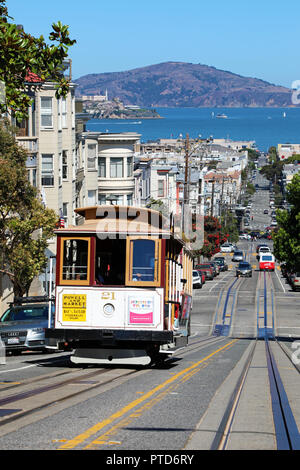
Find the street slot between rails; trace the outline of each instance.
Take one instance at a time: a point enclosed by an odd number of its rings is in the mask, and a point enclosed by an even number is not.
[[[234,445],[230,445],[231,434],[239,432],[234,430],[234,422],[237,418],[239,413],[239,406],[242,393],[247,389],[247,378],[252,365],[255,352],[261,340],[265,342],[265,351],[273,416],[274,430],[277,450],[300,450],[300,439],[297,424],[290,406],[288,396],[279,373],[279,369],[270,347],[270,340],[276,346],[281,348],[278,341],[274,340],[274,298],[272,286],[272,279],[270,273],[263,272],[263,278],[260,273],[257,290],[258,290],[257,313],[257,337],[253,342],[251,348],[235,386],[214,438],[210,447],[211,450],[217,450],[235,449]],[[272,328],[268,324],[268,300],[271,295]],[[186,448],[190,449],[194,448],[192,439]],[[260,300],[263,299],[263,316],[260,308]],[[250,432],[244,430],[244,440]],[[257,429],[258,436],[262,430]],[[249,448],[244,443],[244,449]],[[285,350],[286,356],[291,360]],[[297,367],[293,368],[299,373]],[[263,288],[260,287],[263,280]],[[259,320],[263,319],[263,325]]]
[[[119,378],[127,377],[140,372],[136,370],[124,370],[109,368],[98,370],[84,374],[83,375],[80,369],[80,374],[72,378],[63,381],[22,392],[0,399],[0,406],[5,406],[13,404],[23,400],[27,400],[33,397],[39,397],[43,394],[56,389],[62,389],[63,393],[62,396],[55,397],[55,399],[51,400],[45,396],[44,402],[36,406],[34,405],[39,402],[36,398],[34,402],[27,403],[27,409],[12,409],[12,416],[5,418],[5,412],[10,410],[2,407],[0,410],[0,425],[2,426],[32,414],[36,413],[41,410],[75,397],[95,388],[100,387],[113,382]],[[113,377],[110,377],[106,380],[100,382],[88,380],[93,377],[96,379],[100,376],[108,373],[113,373]],[[75,391],[69,394],[64,387],[72,384],[76,385],[79,387],[83,386],[81,390]],[[1,411],[4,417],[1,420]],[[5,431],[2,430],[1,435]],[[119,371],[118,375],[115,373]]]

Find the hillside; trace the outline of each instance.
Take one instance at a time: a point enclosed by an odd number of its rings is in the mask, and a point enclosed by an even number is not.
[[[160,107],[284,107],[291,106],[291,90],[281,86],[274,85],[260,79],[245,77],[226,71],[219,70],[213,67],[199,64],[176,62],[168,62],[121,72],[91,74],[83,76],[76,80],[77,86],[76,95],[87,95],[98,94],[107,89],[109,98],[118,97],[125,105],[129,104],[147,107],[155,106]]]

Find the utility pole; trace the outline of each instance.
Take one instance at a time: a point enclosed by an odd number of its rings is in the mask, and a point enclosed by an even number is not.
[[[221,196],[220,211],[220,215],[222,218],[223,208],[223,201],[224,185],[224,179],[225,177],[223,173],[222,175],[222,183]]]
[[[185,217],[186,205],[188,201],[188,173],[189,153],[189,136],[190,135],[186,134],[185,149],[185,166],[184,187],[184,192],[182,210],[181,220],[182,226],[182,233],[185,233],[185,222],[186,224]]]
[[[212,182],[212,189],[211,204],[211,216],[213,216],[214,206],[214,200],[215,184],[215,179],[213,179]]]
[[[189,183],[188,179],[189,169],[189,134],[186,134],[185,151],[185,172],[184,191],[184,203],[185,205],[188,201],[189,193]]]

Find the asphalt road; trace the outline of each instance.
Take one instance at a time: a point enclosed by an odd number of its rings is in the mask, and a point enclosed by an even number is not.
[[[175,451],[181,456],[192,455],[198,466],[202,462],[197,450],[211,447],[211,435],[218,431],[217,418],[221,421],[230,400],[231,390],[242,368],[250,347],[263,330],[267,330],[271,340],[276,337],[286,346],[289,357],[297,357],[300,340],[300,292],[293,292],[282,276],[278,265],[271,275],[259,273],[256,257],[256,242],[242,240],[237,244],[253,267],[252,278],[235,278],[235,265],[230,254],[224,255],[230,268],[212,281],[207,281],[201,289],[194,291],[191,335],[188,347],[178,351],[164,364],[146,368],[124,367],[70,367],[69,353],[47,354],[25,353],[18,357],[7,357],[6,365],[0,365],[0,450],[22,449],[31,450],[76,450],[85,449],[107,451],[98,455],[100,459],[120,455],[119,451],[136,451],[147,450],[153,453]],[[241,407],[232,426],[236,431],[229,442],[229,449],[278,449],[276,434],[263,341],[256,348],[252,366],[240,400]],[[300,397],[299,374],[291,376],[293,365],[277,354],[279,368],[290,401],[296,424],[300,429]],[[264,192],[253,197],[253,229],[270,222],[261,212],[268,203],[268,193]]]

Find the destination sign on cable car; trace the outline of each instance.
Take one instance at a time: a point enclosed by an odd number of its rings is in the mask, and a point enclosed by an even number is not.
[[[63,294],[63,321],[86,321],[86,294]]]

